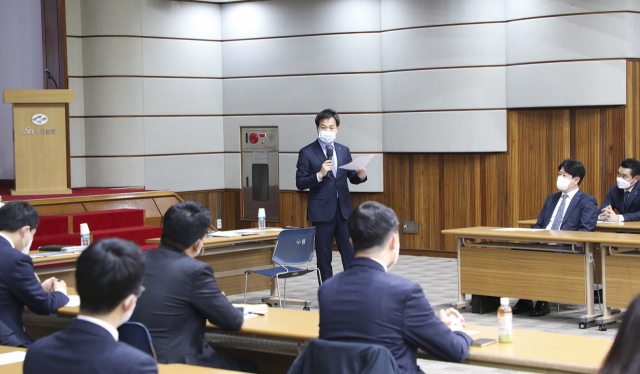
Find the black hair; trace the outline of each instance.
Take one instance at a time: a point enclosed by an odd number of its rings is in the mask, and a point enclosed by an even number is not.
[[[631,176],[634,177],[640,175],[640,163],[637,159],[633,158],[626,158],[621,162],[620,167],[624,168],[628,168],[631,169]]]
[[[578,185],[581,184],[586,174],[586,169],[582,162],[572,159],[566,159],[558,166],[558,170],[564,169],[566,173],[571,175],[573,178],[578,177],[580,178]]]
[[[640,372],[640,355],[637,354],[637,348],[640,343],[640,334],[637,333],[640,328],[640,295],[637,295],[629,305],[612,346],[606,357],[601,369],[600,374],[612,374],[635,373]]]
[[[76,267],[76,286],[81,303],[80,307],[81,311],[99,315],[107,314],[111,312],[124,300],[130,295],[138,293],[145,273],[145,262],[143,254],[139,246],[135,243],[118,238],[110,238],[94,242],[79,256]]]
[[[15,232],[25,226],[29,226],[31,230],[36,229],[39,224],[39,216],[36,208],[24,201],[10,201],[0,208],[0,231],[11,232]]]
[[[211,214],[205,206],[195,201],[184,201],[176,204],[169,208],[164,216],[161,243],[176,247],[181,250],[185,250],[191,246],[206,235],[211,224]]]
[[[399,222],[395,213],[391,208],[377,202],[370,201],[362,204],[353,211],[348,220],[348,228],[355,252],[362,252],[374,247],[382,246],[393,233],[397,232],[398,228]]]
[[[329,109],[325,109],[318,113],[315,119],[315,123],[317,128],[319,126],[321,121],[325,119],[327,119],[334,118],[336,122],[336,126],[339,127],[340,123],[340,118],[338,113],[332,109],[327,108]]]

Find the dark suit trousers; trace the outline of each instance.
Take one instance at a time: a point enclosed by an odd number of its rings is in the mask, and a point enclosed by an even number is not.
[[[316,236],[315,241],[317,261],[321,276],[323,282],[332,277],[333,273],[331,263],[334,236],[341,256],[344,270],[348,269],[350,265],[355,258],[354,250],[350,242],[350,237],[347,225],[347,221],[342,214],[339,201],[338,201],[335,215],[332,220],[325,222],[315,222],[311,223],[316,227]]]

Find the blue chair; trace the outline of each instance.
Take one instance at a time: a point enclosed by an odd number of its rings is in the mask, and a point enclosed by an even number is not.
[[[313,259],[313,255],[315,239],[315,227],[310,228],[292,229],[284,230],[279,234],[272,261],[279,266],[273,268],[262,270],[249,270],[245,271],[245,286],[244,301],[246,304],[246,298],[248,278],[248,274],[256,274],[269,277],[273,280],[275,277],[279,305],[282,309],[286,303],[286,280],[290,278],[304,275],[311,272],[316,272],[319,284],[321,284],[320,272],[318,268],[310,268],[310,263]],[[284,291],[282,297],[280,293],[279,279],[284,279]],[[306,265],[306,268],[294,267],[301,265]],[[308,310],[308,305],[305,301],[305,310]]]
[[[396,374],[400,372],[394,357],[387,348],[380,345],[371,344],[311,339],[304,351],[297,357],[287,374],[323,374],[330,373],[353,374]]]
[[[153,347],[152,340],[149,332],[143,324],[136,322],[127,322],[118,327],[119,336],[119,340],[132,346],[152,356],[157,361],[156,353]]]

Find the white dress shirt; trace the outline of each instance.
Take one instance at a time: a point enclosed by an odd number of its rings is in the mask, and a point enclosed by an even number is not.
[[[552,226],[556,216],[558,214],[558,210],[560,206],[562,203],[563,196],[568,196],[564,199],[566,200],[563,213],[561,211],[562,217],[564,220],[564,215],[570,204],[572,200],[575,195],[579,190],[579,188],[576,189],[568,193],[563,192],[555,208],[548,225],[547,224],[546,230],[550,230]]]
[[[387,267],[383,262],[378,259],[370,257],[368,258],[378,263],[383,267],[385,272],[388,272],[388,268]]]
[[[77,318],[78,319],[95,324],[107,330],[113,337],[115,341],[119,341],[119,333],[118,331],[115,327],[108,323],[104,321],[97,318],[83,315],[78,315]]]
[[[15,246],[13,242],[5,235],[1,233],[0,232],[0,237],[2,237],[7,240],[12,247],[13,248],[15,248]]]

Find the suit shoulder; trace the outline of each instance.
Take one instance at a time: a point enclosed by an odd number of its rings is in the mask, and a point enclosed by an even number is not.
[[[317,144],[317,140],[307,145],[300,150],[300,152],[305,152],[310,150]]]
[[[118,363],[124,366],[134,366],[157,367],[156,362],[153,357],[124,342],[117,342],[116,346],[112,353],[113,361]]]
[[[587,201],[592,201],[597,204],[597,199],[594,197],[581,191],[582,193],[582,195],[586,202]]]

